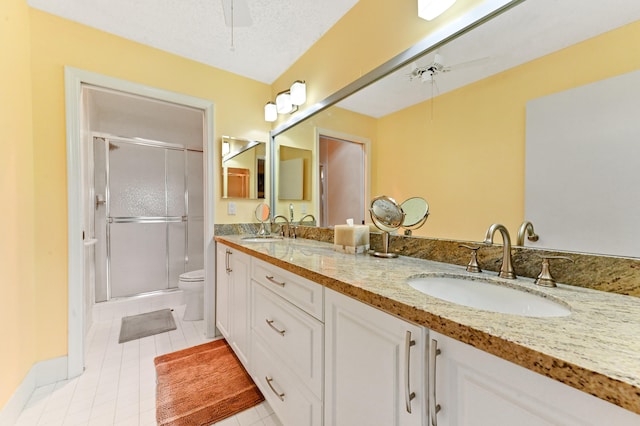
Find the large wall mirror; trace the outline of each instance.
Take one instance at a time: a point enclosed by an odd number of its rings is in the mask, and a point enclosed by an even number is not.
[[[520,224],[528,220],[527,183],[536,178],[525,172],[528,150],[528,111],[543,98],[608,80],[640,69],[640,3],[633,0],[621,0],[613,9],[602,2],[527,0],[501,3],[505,8],[485,22],[452,38],[456,30],[421,45],[422,53],[410,49],[370,75],[371,81],[358,81],[358,91],[347,93],[348,87],[312,108],[307,116],[273,131],[274,143],[297,134],[296,142],[314,149],[319,129],[327,129],[370,139],[372,173],[369,197],[383,194],[402,200],[415,196],[423,197],[429,202],[431,214],[428,223],[413,235],[450,239],[480,241],[489,225],[496,222],[505,224],[515,239]],[[542,217],[535,231],[541,236],[537,242],[525,241],[529,246],[639,257],[640,251],[616,253],[614,248],[577,246],[557,235],[560,229],[571,227],[577,217],[592,214],[582,210],[561,213],[550,207],[537,209],[536,214],[555,216],[556,229],[546,230]],[[625,174],[627,181],[608,182],[611,189],[626,188],[626,197],[636,201],[621,208],[614,204],[589,220],[592,227],[604,227],[623,214],[638,217],[638,192],[628,190],[630,183],[638,188],[638,172]],[[317,213],[319,204],[318,153],[314,151],[314,186],[310,209]],[[608,202],[590,193],[588,185],[580,195],[602,205]],[[579,162],[591,147],[585,144],[570,157]],[[601,170],[600,165],[581,168],[593,178]],[[612,230],[607,236],[615,242],[627,236]],[[613,130],[601,126],[600,131],[605,142]],[[636,242],[639,236],[627,232]],[[562,188],[564,184],[561,180],[556,186]],[[629,137],[639,140],[636,133]]]
[[[222,198],[265,199],[266,147],[265,142],[227,136],[222,136],[222,175],[221,179],[222,187]]]

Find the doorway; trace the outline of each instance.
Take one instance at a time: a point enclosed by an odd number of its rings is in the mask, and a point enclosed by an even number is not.
[[[90,257],[97,239],[92,237],[88,216],[93,216],[93,210],[85,207],[96,203],[95,194],[85,187],[92,173],[87,158],[93,152],[87,147],[92,146],[93,137],[100,129],[90,128],[89,123],[96,112],[89,107],[83,88],[89,87],[108,92],[119,98],[143,98],[156,107],[169,104],[199,113],[198,146],[201,151],[203,191],[200,198],[203,208],[202,256],[205,273],[205,333],[207,337],[215,337],[215,248],[213,240],[214,218],[214,188],[217,181],[213,172],[215,154],[213,136],[213,102],[109,77],[65,66],[65,90],[67,126],[68,226],[68,339],[67,374],[69,378],[80,375],[84,368],[85,335],[91,320],[91,305],[95,299],[93,287],[89,283],[94,272],[89,270],[85,263]],[[139,136],[136,132],[126,132],[135,140],[143,142],[147,139],[156,140],[173,140],[166,132],[157,137],[151,133]],[[121,120],[127,115],[121,111],[113,116],[116,121]],[[153,111],[147,110],[147,118],[153,118]],[[139,121],[129,125],[136,131]]]
[[[368,184],[368,162],[367,153],[368,141],[361,140],[345,135],[335,135],[323,130],[318,137],[318,146],[319,218],[319,226],[328,227],[346,223],[346,219],[352,218],[355,224],[365,223],[366,218],[366,207],[368,200],[367,192]]]
[[[85,207],[93,210],[93,220],[88,223],[90,238],[96,239],[94,256],[86,267],[95,268],[95,303],[107,302],[114,299],[143,295],[156,294],[177,289],[180,273],[203,269],[203,222],[202,201],[203,183],[201,146],[188,148],[181,144],[171,144],[164,142],[112,136],[92,136],[93,155],[87,156],[94,170],[86,189],[89,204]]]

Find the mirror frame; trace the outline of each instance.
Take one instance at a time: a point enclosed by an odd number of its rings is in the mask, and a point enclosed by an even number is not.
[[[221,170],[222,174],[221,181],[221,191],[220,198],[223,200],[262,200],[266,201],[267,196],[261,197],[257,197],[258,189],[256,184],[256,198],[246,197],[233,197],[225,196],[224,182],[226,173],[224,164],[225,162],[254,148],[258,148],[261,144],[265,144],[265,155],[268,151],[265,141],[222,135],[221,138]],[[225,142],[229,144],[234,141],[237,143],[242,144],[240,150],[235,151],[224,154],[223,147]],[[268,163],[265,157],[264,162],[265,169]],[[266,185],[264,185],[263,189],[266,193]],[[267,176],[266,170],[263,176]]]
[[[422,56],[436,50],[445,44],[461,36],[497,16],[522,3],[527,0],[490,0],[473,9],[460,18],[446,25],[376,68],[298,114],[269,132],[270,168],[270,194],[269,201],[272,206],[276,205],[275,159],[276,152],[275,137],[279,135],[307,119],[339,102],[358,91],[370,85],[410,63]]]

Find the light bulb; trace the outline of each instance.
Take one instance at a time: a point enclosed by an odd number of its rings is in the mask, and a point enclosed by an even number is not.
[[[418,0],[418,16],[423,19],[428,20],[433,20],[444,12],[454,4],[456,0]]]
[[[285,114],[290,113],[293,109],[293,105],[291,101],[291,96],[289,91],[279,93],[276,97],[276,102],[277,112],[280,114]]]
[[[290,90],[291,96],[291,103],[298,106],[303,105],[306,101],[306,83],[298,80],[293,83]]]
[[[277,109],[276,105],[273,102],[269,102],[265,105],[264,110],[264,117],[265,121],[269,122],[273,122],[276,121],[277,117]]]

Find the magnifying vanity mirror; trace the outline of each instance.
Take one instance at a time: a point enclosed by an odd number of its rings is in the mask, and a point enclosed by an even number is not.
[[[590,225],[581,224],[577,235],[589,235],[594,227],[602,228],[611,242],[627,240],[637,248],[617,254],[614,247],[575,245],[581,242],[563,231],[576,227],[573,218],[585,215],[583,211],[557,211],[546,196],[550,191],[542,186],[535,188],[538,219],[529,216],[532,197],[529,184],[538,178],[530,174],[529,153],[533,139],[527,134],[531,126],[529,112],[538,99],[558,93],[565,93],[635,72],[640,77],[640,55],[631,55],[640,36],[640,1],[622,0],[613,8],[603,2],[523,0],[502,3],[495,11],[474,17],[481,24],[469,23],[467,28],[442,32],[421,42],[270,132],[273,143],[297,133],[311,140],[295,138],[300,146],[314,147],[319,128],[370,139],[376,179],[368,189],[369,193],[391,193],[400,200],[417,194],[424,196],[440,213],[429,220],[429,226],[413,230],[413,235],[456,240],[480,241],[490,223],[504,223],[514,236],[523,220],[532,220],[540,237],[539,241],[525,243],[534,247],[639,257],[640,227],[628,227],[623,231],[608,226],[618,224],[620,215],[633,219],[640,216],[640,195],[626,190],[624,205],[602,201],[603,211],[589,217]],[[597,133],[607,140],[614,135],[628,135],[627,140],[639,140],[640,132],[633,120],[614,120],[615,129],[608,127],[611,122],[603,119]],[[313,148],[313,189],[310,212],[319,217],[320,194],[318,152]],[[621,180],[612,173],[606,175],[606,188],[614,190],[640,186],[640,176],[636,173]],[[596,172],[606,165],[599,163],[578,168],[592,179],[603,180],[606,174]],[[582,165],[589,147],[577,140],[579,148],[571,148],[573,163]],[[602,195],[592,192],[594,185],[583,185],[579,197],[584,200],[603,200]],[[546,179],[555,183],[567,181],[563,171],[547,170],[559,179]],[[637,158],[636,150],[616,153],[616,158]],[[545,222],[552,219],[559,225],[551,232],[546,229]],[[537,122],[535,128],[554,129],[555,124]],[[596,91],[590,101],[591,106],[601,105]],[[601,110],[598,119],[618,116]],[[599,66],[595,58],[606,58],[606,66]],[[640,86],[637,79],[627,90]],[[636,101],[630,110],[639,113]],[[552,156],[559,146],[545,153]],[[574,197],[572,189],[564,195]],[[549,235],[557,237],[550,243]]]
[[[260,199],[265,199],[266,147],[266,143],[258,141],[227,136],[222,136],[222,198],[229,198]]]
[[[270,217],[270,206],[265,203],[260,203],[256,208],[255,212],[255,216],[258,221],[260,225],[258,233],[259,236],[263,236],[267,234],[267,232],[265,228],[264,223],[269,221]]]
[[[429,206],[425,199],[418,197],[412,197],[402,202],[401,207],[406,214],[401,226],[405,229],[404,235],[411,235],[412,231],[423,226],[427,219],[429,214]]]
[[[393,198],[384,195],[376,197],[372,201],[370,211],[371,218],[375,226],[382,231],[382,235],[383,247],[381,252],[372,252],[373,256],[384,258],[394,258],[399,256],[395,253],[388,252],[389,244],[389,232],[395,231],[403,224],[406,217],[405,213],[402,208]]]

